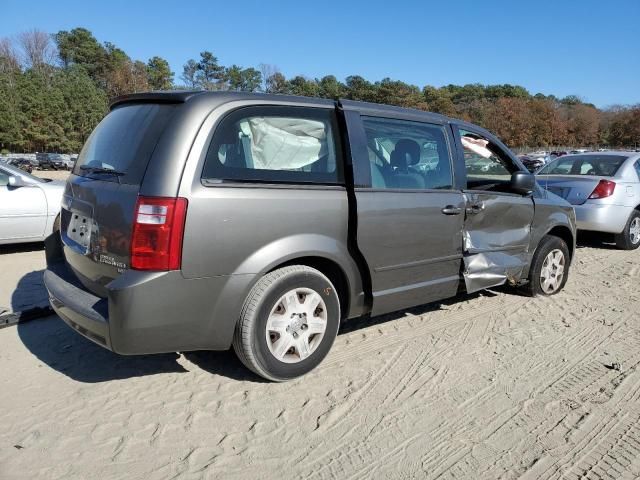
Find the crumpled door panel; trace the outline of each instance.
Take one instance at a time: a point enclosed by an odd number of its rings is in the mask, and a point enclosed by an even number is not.
[[[468,293],[472,293],[484,289],[504,284],[507,280],[511,283],[517,283],[521,278],[526,265],[528,255],[524,253],[519,254],[515,253],[501,252],[483,252],[464,256],[464,264],[465,268],[464,275],[466,289]]]
[[[531,198],[496,194],[487,192],[465,192],[468,206],[463,235],[464,241],[464,276],[467,292],[471,293],[483,289],[504,284],[505,282],[516,283],[520,280],[529,260],[530,229],[534,214],[533,202]]]

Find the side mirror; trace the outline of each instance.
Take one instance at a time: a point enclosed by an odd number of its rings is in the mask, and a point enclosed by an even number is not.
[[[24,181],[22,177],[16,176],[9,176],[8,181],[8,185],[13,188],[25,187],[27,185]]]
[[[517,171],[512,174],[510,184],[510,189],[515,193],[523,195],[528,195],[532,193],[535,189],[536,183],[536,179],[534,175],[530,173],[522,171]]]

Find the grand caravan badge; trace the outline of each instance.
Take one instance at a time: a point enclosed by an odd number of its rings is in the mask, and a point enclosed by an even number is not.
[[[118,269],[119,273],[128,268],[126,264],[125,263],[116,261],[113,257],[107,255],[101,254],[99,254],[98,262],[106,264],[109,265],[114,266]]]

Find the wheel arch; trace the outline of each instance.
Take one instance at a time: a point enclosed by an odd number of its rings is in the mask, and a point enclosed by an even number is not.
[[[365,296],[363,282],[357,265],[345,244],[333,238],[327,236],[314,234],[303,234],[282,238],[262,247],[243,262],[234,273],[239,274],[251,273],[253,275],[260,276],[282,267],[297,264],[304,265],[317,269],[329,278],[338,291],[343,319],[358,316],[365,313]]]
[[[340,304],[341,316],[343,321],[349,314],[351,302],[351,289],[349,280],[346,273],[342,267],[335,261],[326,257],[317,256],[307,256],[297,257],[277,265],[270,269],[267,273],[287,266],[296,265],[304,265],[315,269],[319,271],[329,279],[336,289]]]
[[[556,225],[546,232],[545,236],[549,235],[557,237],[563,240],[567,245],[569,249],[570,260],[573,260],[575,253],[575,238],[573,233],[569,227],[565,225]]]

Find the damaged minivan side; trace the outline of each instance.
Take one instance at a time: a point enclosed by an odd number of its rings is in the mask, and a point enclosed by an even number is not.
[[[541,189],[520,162],[497,138],[477,126],[432,113],[360,102],[225,92],[172,92],[136,94],[119,98],[88,139],[69,178],[62,203],[60,235],[48,238],[45,282],[53,308],[67,324],[91,340],[121,355],[197,350],[225,350],[232,346],[244,364],[258,375],[281,382],[308,373],[328,354],[342,322],[365,315],[377,315],[455,296],[462,286],[468,293],[508,283],[532,295],[558,294],[567,280],[575,245],[575,216],[569,203]]]

